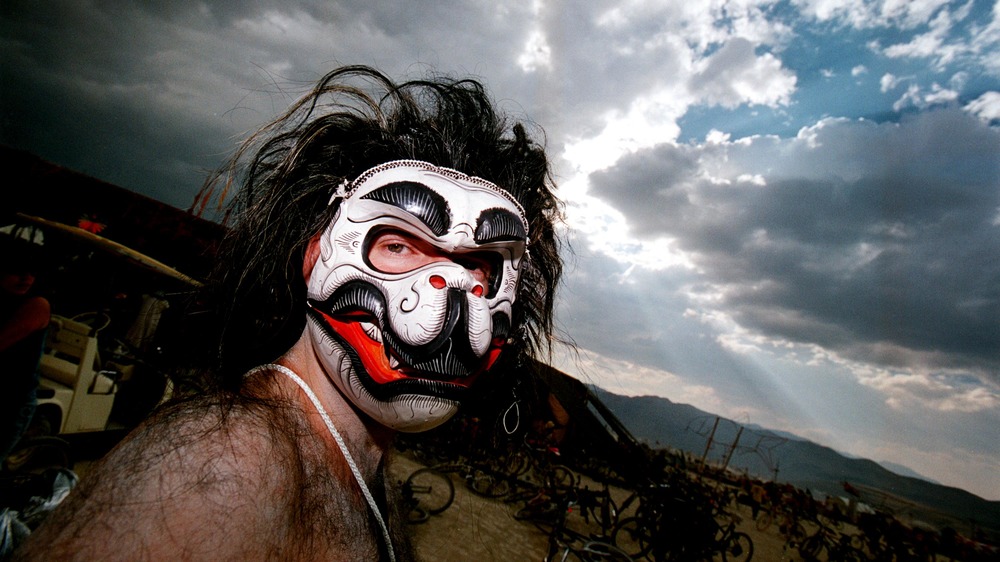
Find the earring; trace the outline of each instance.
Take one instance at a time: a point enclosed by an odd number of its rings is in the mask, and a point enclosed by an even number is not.
[[[513,435],[519,427],[520,419],[519,401],[515,394],[515,399],[505,412],[503,415],[502,419],[504,431],[509,435]],[[513,421],[510,420],[511,415],[513,415]]]

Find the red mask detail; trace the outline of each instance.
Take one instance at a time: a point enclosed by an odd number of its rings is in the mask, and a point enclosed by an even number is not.
[[[499,357],[505,341],[498,339],[494,339],[480,366],[472,376],[460,378],[446,379],[424,376],[417,372],[407,373],[406,367],[395,369],[391,367],[383,345],[369,336],[357,320],[341,320],[317,310],[329,327],[344,339],[358,355],[370,378],[380,385],[410,378],[419,378],[448,383],[469,388],[481,373],[490,369]]]

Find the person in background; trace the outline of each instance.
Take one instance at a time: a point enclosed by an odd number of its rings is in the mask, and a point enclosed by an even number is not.
[[[37,403],[36,394],[39,379],[38,368],[51,315],[49,302],[43,297],[32,294],[40,261],[35,244],[12,236],[0,235],[0,324],[0,364],[3,389],[0,393],[0,462],[4,461],[16,446],[30,424]]]
[[[211,367],[196,391],[161,408],[104,458],[17,553],[21,559],[400,560],[412,558],[385,474],[388,449],[396,432],[422,432],[444,423],[476,395],[510,396],[513,385],[532,378],[523,366],[550,346],[554,292],[562,271],[555,227],[561,216],[544,150],[521,125],[498,111],[479,81],[436,77],[399,83],[368,67],[347,67],[331,72],[285,114],[250,137],[223,171],[208,182],[201,205],[213,194],[233,197],[229,217],[235,222],[224,243],[205,298],[213,307]]]

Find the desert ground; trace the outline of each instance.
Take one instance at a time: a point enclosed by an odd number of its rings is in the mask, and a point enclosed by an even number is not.
[[[409,525],[418,560],[422,562],[513,561],[543,561],[547,550],[548,537],[540,532],[533,524],[515,519],[514,514],[520,505],[480,497],[468,491],[463,482],[453,475],[456,493],[453,505],[439,515],[431,516],[426,523]],[[774,531],[758,532],[752,523],[749,510],[742,506],[736,511],[743,519],[737,529],[750,535],[754,543],[753,561],[799,561],[796,551],[784,549],[785,541]],[[422,465],[404,455],[397,455],[391,469],[393,478],[400,481]],[[628,494],[622,490],[613,490],[619,501]]]

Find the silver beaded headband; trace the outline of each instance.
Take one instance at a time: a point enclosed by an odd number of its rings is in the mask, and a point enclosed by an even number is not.
[[[482,178],[466,174],[453,169],[439,166],[421,160],[394,160],[377,165],[365,171],[352,181],[344,180],[340,183],[331,195],[327,205],[332,205],[335,201],[349,199],[370,177],[387,170],[402,167],[434,172],[450,178],[481,186],[501,195],[512,203],[517,208],[527,233],[529,224],[522,206],[512,195],[495,184]]]

